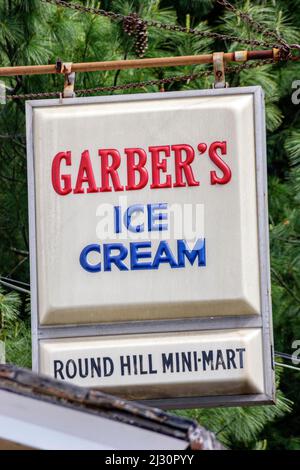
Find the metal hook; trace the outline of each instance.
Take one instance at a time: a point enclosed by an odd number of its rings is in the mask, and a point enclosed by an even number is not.
[[[64,63],[60,60],[57,60],[56,65],[56,69],[57,73],[60,73],[65,75],[64,88],[62,95],[63,98],[72,98],[76,97],[76,95],[74,91],[75,81],[75,72],[72,72],[72,62],[70,63]]]
[[[215,88],[223,88],[228,87],[228,83],[226,83],[225,78],[224,57],[224,53],[222,52],[216,52],[218,53],[213,53],[213,62],[214,76],[215,80],[213,86]]]

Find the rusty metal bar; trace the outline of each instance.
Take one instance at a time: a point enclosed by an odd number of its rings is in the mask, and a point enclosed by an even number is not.
[[[111,70],[136,69],[141,68],[171,67],[178,66],[204,64],[213,63],[213,54],[206,54],[202,55],[182,56],[175,57],[153,58],[126,60],[106,61],[98,62],[72,63],[71,73],[76,72],[87,72]],[[64,73],[57,68],[57,63],[50,65],[45,65],[6,67],[0,67],[0,76],[40,75],[45,74],[51,74]],[[278,49],[270,49],[272,50],[252,51],[241,51],[228,53],[224,53],[224,62],[240,62],[242,57],[243,61],[265,59],[278,59]]]

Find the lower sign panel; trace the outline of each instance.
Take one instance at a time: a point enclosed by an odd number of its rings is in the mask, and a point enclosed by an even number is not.
[[[40,341],[40,358],[41,372],[61,380],[84,386],[94,387],[131,399],[151,399],[183,397],[191,396],[258,394],[264,393],[264,377],[261,329],[226,330],[164,334],[153,334],[57,339]]]

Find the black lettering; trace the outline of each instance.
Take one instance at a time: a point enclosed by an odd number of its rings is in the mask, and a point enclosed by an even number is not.
[[[222,366],[223,369],[226,369],[226,366],[224,361],[223,356],[222,350],[218,349],[217,351],[216,366],[216,370],[218,370],[219,366]]]
[[[112,359],[108,357],[104,357],[103,359],[103,363],[104,375],[105,377],[110,376],[113,374],[114,369],[114,365]]]
[[[137,364],[137,356],[135,355],[133,355],[133,360],[134,374],[137,375],[138,375]]]
[[[72,379],[76,376],[77,372],[77,369],[76,364],[74,360],[71,359],[66,362],[66,374],[68,378]],[[73,369],[73,370],[72,374],[71,372],[71,365]]]
[[[78,361],[79,375],[81,378],[85,378],[87,377],[89,372],[88,364],[88,360],[86,357],[83,361],[83,359],[79,359]],[[83,372],[82,364],[84,360],[85,367],[85,371]]]
[[[54,378],[57,379],[59,374],[61,379],[64,380],[65,380],[64,376],[62,372],[63,368],[63,362],[59,360],[54,360]]]
[[[235,350],[239,353],[239,357],[240,367],[242,369],[244,368],[244,364],[243,353],[245,352],[245,348],[238,348]]]
[[[152,374],[157,374],[157,370],[153,368],[152,358],[152,354],[148,354],[149,369],[149,373]]]
[[[175,372],[174,371],[173,356],[173,353],[169,353],[167,356],[165,353],[162,353],[162,357],[163,373],[165,373],[169,368],[171,373]]]
[[[180,372],[180,366],[179,357],[179,353],[177,352],[175,353],[176,363],[176,372]]]
[[[184,373],[186,369],[186,367],[189,372],[193,371],[192,370],[191,355],[191,352],[187,352],[187,353],[182,352],[182,370]]]
[[[127,375],[131,375],[131,366],[130,357],[128,354],[126,357],[126,360],[124,356],[119,357],[121,358],[120,359],[121,375],[123,376],[126,374],[125,369],[127,369]]]
[[[235,354],[234,350],[230,349],[228,349],[226,350],[227,360],[227,369],[231,369],[231,367],[235,369],[237,368],[234,358],[235,358]]]
[[[204,372],[206,370],[206,366],[209,366],[211,370],[214,370],[213,361],[213,351],[211,350],[209,350],[208,353],[206,351],[202,351],[203,368]]]
[[[100,359],[98,356],[97,360],[97,364],[94,358],[91,358],[91,377],[94,378],[94,371],[98,377],[101,377],[101,368]]]
[[[143,369],[143,355],[139,355],[140,370],[140,374],[143,375],[148,374],[148,371]]]
[[[198,371],[198,356],[196,351],[193,352],[194,366],[194,370],[197,371]]]

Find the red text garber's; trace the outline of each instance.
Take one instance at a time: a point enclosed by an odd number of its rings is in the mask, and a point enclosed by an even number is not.
[[[220,184],[227,184],[231,179],[231,170],[221,157],[227,154],[227,141],[215,141],[208,146],[204,143],[198,144],[196,153],[193,147],[187,144],[151,146],[147,149],[150,155],[150,165],[147,165],[148,156],[145,150],[141,148],[124,148],[125,158],[122,158],[120,152],[115,148],[97,150],[100,158],[100,171],[99,180],[96,178],[88,150],[84,150],[81,155],[76,181],[72,181],[72,176],[62,170],[62,166],[70,166],[74,164],[71,151],[57,153],[52,162],[52,184],[55,191],[60,195],[64,196],[72,193],[76,194],[134,190],[139,190],[150,184],[151,189],[193,186],[199,186],[201,182],[196,180],[193,170],[195,155],[204,153],[208,147],[208,156],[218,170],[219,176],[214,169],[210,171],[210,181],[211,185]],[[127,178],[124,182],[120,180],[119,170],[122,165],[126,165]],[[174,159],[174,176],[168,172],[168,162],[170,158]]]

